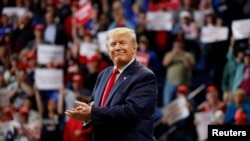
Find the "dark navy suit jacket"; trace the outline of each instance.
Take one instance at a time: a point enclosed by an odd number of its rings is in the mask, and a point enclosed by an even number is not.
[[[153,133],[154,117],[157,99],[157,92],[158,94],[156,78],[153,72],[149,69],[143,66],[135,60],[121,73],[111,91],[108,97],[104,107],[99,107],[100,103],[105,86],[113,70],[113,67],[109,67],[104,70],[99,74],[92,96],[92,101],[95,101],[95,107],[92,108],[91,123],[93,127],[93,141],[154,141]]]

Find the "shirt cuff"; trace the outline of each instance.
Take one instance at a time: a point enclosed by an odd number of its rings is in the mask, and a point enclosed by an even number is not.
[[[83,126],[86,127],[89,123],[90,125],[91,120],[87,121],[88,122],[84,121],[83,122]]]

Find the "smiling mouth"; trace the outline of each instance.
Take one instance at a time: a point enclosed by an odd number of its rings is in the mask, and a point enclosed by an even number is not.
[[[122,55],[122,53],[118,53],[114,55],[116,56],[114,57]]]

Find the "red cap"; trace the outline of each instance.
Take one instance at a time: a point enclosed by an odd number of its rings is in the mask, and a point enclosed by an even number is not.
[[[90,31],[89,30],[85,30],[84,33],[84,38],[86,36],[91,37],[92,36]]]
[[[245,112],[241,110],[238,109],[235,114],[235,118],[234,116],[235,120],[235,123],[238,125],[246,125],[247,123],[247,116]]]
[[[79,74],[74,74],[72,78],[72,81],[78,83],[82,83],[83,81],[83,77]]]
[[[54,7],[55,5],[56,4],[52,1],[48,1],[46,4],[46,7],[52,7],[50,6]]]
[[[91,56],[89,59],[88,57],[88,62],[95,62],[99,61],[99,57],[96,55]]]
[[[35,51],[29,51],[27,54],[27,59],[35,59],[36,58],[36,54]]]
[[[179,87],[178,85],[177,92],[184,94],[188,94],[189,89],[188,88],[186,85],[180,85]]]
[[[29,112],[27,108],[23,107],[21,107],[18,112],[20,115],[28,115]]]
[[[71,6],[74,7],[78,7],[79,6],[78,3],[80,3],[76,0],[72,0],[71,2]]]
[[[36,31],[43,31],[44,30],[44,26],[41,24],[37,24],[34,29]]]
[[[216,87],[214,86],[208,86],[207,88],[207,92],[218,93],[218,91]]]

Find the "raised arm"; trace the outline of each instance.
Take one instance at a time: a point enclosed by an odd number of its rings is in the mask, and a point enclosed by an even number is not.
[[[44,109],[40,94],[40,93],[36,85],[32,86],[34,87],[34,92],[37,105],[38,111],[40,114],[43,114]]]

